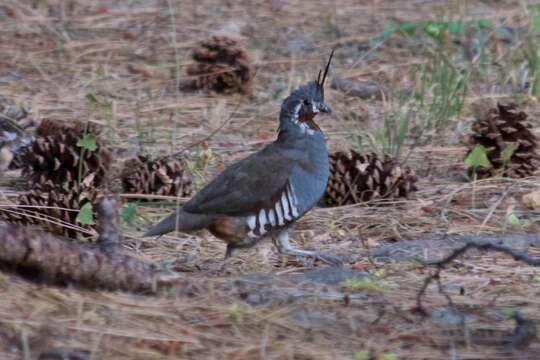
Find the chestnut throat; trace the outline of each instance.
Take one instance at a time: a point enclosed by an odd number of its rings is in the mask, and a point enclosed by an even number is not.
[[[315,123],[314,119],[317,114],[318,113],[300,113],[298,117],[298,121],[302,123],[304,123],[311,129],[316,131],[320,131],[320,130],[319,126]]]

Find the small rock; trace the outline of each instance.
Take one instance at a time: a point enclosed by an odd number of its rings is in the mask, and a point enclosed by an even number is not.
[[[522,203],[531,209],[535,210],[539,210],[540,208],[540,189],[538,189],[530,193],[526,194],[522,196]]]
[[[38,359],[41,360],[86,360],[90,359],[90,351],[73,348],[56,348],[51,350],[41,353]],[[97,359],[94,355],[92,358]]]
[[[363,99],[373,98],[380,99],[388,96],[388,91],[385,87],[378,83],[374,81],[359,80],[355,80],[347,79],[338,75],[333,78],[331,85],[331,88],[341,91],[345,93],[350,96],[359,97]]]
[[[307,272],[301,275],[306,280],[317,283],[321,283],[329,285],[335,285],[339,284],[348,279],[362,279],[367,275],[365,272],[357,271],[345,268],[333,267],[325,267]]]

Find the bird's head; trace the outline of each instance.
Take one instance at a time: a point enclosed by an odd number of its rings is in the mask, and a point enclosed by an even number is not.
[[[304,132],[312,134],[316,131],[320,131],[320,129],[314,120],[315,116],[319,113],[330,113],[332,109],[325,103],[324,96],[324,85],[333,55],[334,51],[332,51],[323,74],[320,70],[316,81],[312,81],[300,87],[293,92],[284,100],[281,108],[280,121],[280,129],[288,127],[292,124],[300,128]]]

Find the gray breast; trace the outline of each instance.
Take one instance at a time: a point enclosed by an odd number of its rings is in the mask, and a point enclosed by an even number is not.
[[[283,155],[296,163],[291,172],[287,183],[279,197],[268,206],[258,209],[256,213],[246,217],[246,224],[248,228],[248,237],[255,238],[264,236],[275,230],[286,227],[301,217],[317,203],[323,194],[327,184],[329,170],[327,149],[323,134],[318,131],[313,134],[305,134],[299,137],[294,136],[287,141],[287,146],[283,146]]]

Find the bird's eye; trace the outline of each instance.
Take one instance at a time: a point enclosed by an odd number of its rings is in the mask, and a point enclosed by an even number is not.
[[[307,99],[306,98],[303,102],[304,105],[310,105],[311,103],[311,101]]]

